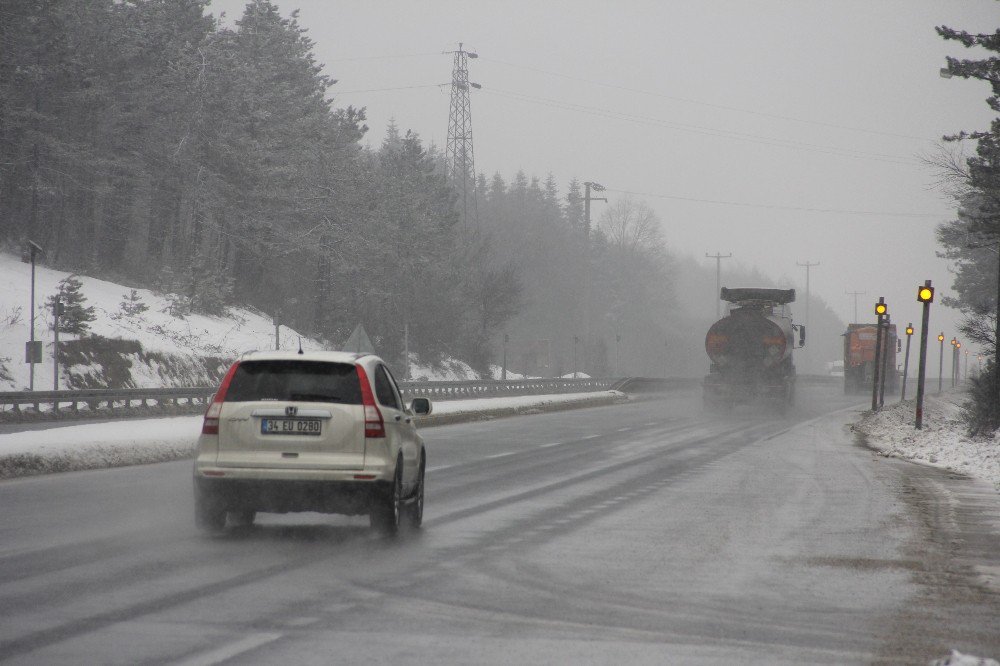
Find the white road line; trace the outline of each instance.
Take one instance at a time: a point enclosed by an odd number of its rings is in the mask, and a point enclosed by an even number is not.
[[[214,666],[242,654],[282,638],[284,634],[274,633],[259,633],[247,637],[241,640],[205,653],[191,657],[178,663],[178,666]]]
[[[601,436],[600,434],[593,434],[595,435],[591,435],[583,437],[580,439],[587,440],[597,438]]]
[[[617,430],[617,432],[627,432],[631,430],[633,428],[629,427],[625,427]]]
[[[487,456],[486,455],[486,459],[492,459],[504,457],[513,455],[518,452],[506,452],[504,453],[494,454]]]
[[[428,473],[442,470],[451,468],[457,465],[451,464],[453,465],[444,465],[427,468],[426,471]]]
[[[539,446],[539,448],[548,448],[558,446],[562,444],[562,442],[554,442],[545,444]]]

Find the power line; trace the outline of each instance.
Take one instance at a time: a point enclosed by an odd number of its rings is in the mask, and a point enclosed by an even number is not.
[[[334,90],[333,95],[344,94],[390,91],[427,88],[440,88],[451,84],[447,83],[443,83],[441,84],[427,84],[407,86],[392,87],[369,89],[350,90],[344,91]]]
[[[869,152],[810,143],[727,130],[662,120],[654,117],[634,114],[585,105],[495,88],[483,88],[483,92],[524,102],[606,118],[646,125],[663,127],[680,131],[798,150],[828,154],[857,159],[868,159],[897,164],[915,165],[917,161],[904,156]]]
[[[442,55],[442,52],[425,52],[423,53],[399,54],[364,56],[338,58],[326,60],[326,62],[336,62],[359,61],[368,60],[391,59],[398,59],[416,57],[430,56],[432,55],[437,56]]]
[[[892,137],[929,141],[928,137],[922,137],[898,133],[863,128],[801,118],[765,112],[744,108],[669,95],[652,91],[587,79],[530,66],[513,63],[484,57],[483,60],[514,68],[529,70],[548,75],[614,89],[686,103],[787,121]]]
[[[616,189],[608,187],[608,191],[637,196],[732,206],[801,212],[810,212],[849,215],[859,215],[889,217],[916,218],[929,218],[940,219],[948,215],[945,213],[939,214],[872,211],[833,209],[760,204],[708,199]]]

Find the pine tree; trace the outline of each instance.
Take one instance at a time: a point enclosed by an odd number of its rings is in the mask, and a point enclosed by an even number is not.
[[[59,318],[59,332],[80,335],[85,335],[89,330],[89,322],[95,321],[96,317],[93,306],[85,307],[86,298],[82,292],[82,282],[73,274],[60,281],[57,295],[49,298],[46,304],[51,311],[58,297],[63,306],[63,311]]]

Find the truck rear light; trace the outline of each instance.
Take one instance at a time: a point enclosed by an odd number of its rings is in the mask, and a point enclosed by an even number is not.
[[[362,366],[356,366],[359,380],[365,421],[365,438],[383,438],[386,436],[383,418],[375,400],[366,372]]]
[[[219,421],[222,405],[233,377],[240,363],[238,361],[232,365],[223,379],[218,390],[206,411],[203,423],[202,434],[218,435],[219,431]]]

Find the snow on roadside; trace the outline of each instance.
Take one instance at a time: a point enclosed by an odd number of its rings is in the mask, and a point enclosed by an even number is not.
[[[192,456],[202,423],[202,416],[198,415],[81,424],[11,433],[0,436],[0,479],[49,473],[153,463],[187,458]],[[434,415],[455,417],[454,422],[499,414],[522,413],[590,404],[602,397],[606,399],[621,397],[620,393],[613,391],[568,394],[502,397],[434,402]]]
[[[962,404],[968,399],[963,390],[953,390],[942,393],[925,396],[923,424],[921,431],[914,428],[915,405],[913,400],[888,406],[879,412],[868,414],[853,427],[867,436],[869,445],[887,455],[940,467],[988,481],[1000,491],[1000,433],[989,439],[969,437],[961,413]]]

